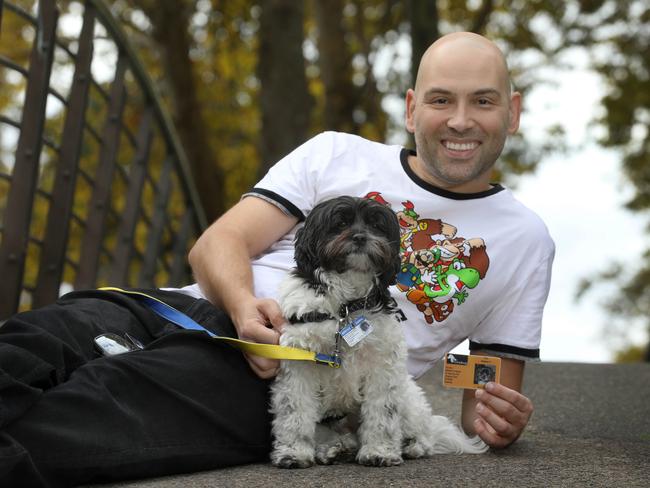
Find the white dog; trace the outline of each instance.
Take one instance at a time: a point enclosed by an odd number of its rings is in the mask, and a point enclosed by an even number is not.
[[[438,453],[483,452],[488,448],[477,438],[469,438],[445,417],[433,416],[423,393],[406,370],[406,347],[401,327],[390,310],[392,301],[388,289],[399,267],[399,227],[394,213],[387,207],[374,201],[348,197],[341,197],[320,203],[314,208],[297,234],[295,256],[297,267],[282,284],[280,294],[281,309],[289,320],[279,344],[330,354],[341,366],[334,368],[303,361],[283,361],[272,389],[271,411],[274,415],[273,428],[274,443],[271,458],[274,465],[287,468],[308,467],[316,462],[328,464],[352,454],[360,464],[378,466],[400,465],[403,457],[416,458]],[[318,439],[317,433],[329,426],[340,427],[343,416],[358,417],[360,424],[356,433],[339,429],[330,431],[325,441]]]

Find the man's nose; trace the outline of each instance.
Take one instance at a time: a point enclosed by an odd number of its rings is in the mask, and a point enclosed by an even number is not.
[[[471,109],[466,103],[458,103],[455,108],[453,112],[447,122],[447,126],[459,132],[463,132],[473,127],[474,121],[472,114]]]

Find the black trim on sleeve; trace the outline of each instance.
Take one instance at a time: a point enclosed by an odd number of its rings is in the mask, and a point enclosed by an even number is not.
[[[256,193],[279,204],[300,221],[305,221],[305,216],[301,210],[288,200],[280,195],[272,191],[262,188],[254,187],[248,194]]]
[[[505,190],[503,186],[497,183],[491,183],[492,187],[488,190],[474,193],[458,193],[437,187],[423,180],[413,171],[408,162],[408,156],[411,155],[415,156],[416,154],[415,150],[403,148],[401,151],[400,156],[401,163],[404,170],[411,180],[419,186],[426,190],[442,197],[457,200],[466,200],[482,198],[490,196]]]
[[[540,355],[540,349],[533,349],[519,348],[519,347],[501,344],[483,344],[472,341],[469,341],[469,347],[470,351],[479,350],[488,350],[506,354],[509,354],[534,359],[539,359]]]

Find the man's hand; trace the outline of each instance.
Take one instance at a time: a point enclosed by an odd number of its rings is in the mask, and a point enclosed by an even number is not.
[[[284,322],[279,306],[275,301],[255,298],[253,291],[253,275],[251,267],[251,258],[260,254],[292,229],[298,221],[296,217],[286,214],[276,206],[259,198],[249,197],[240,201],[209,227],[196,242],[189,254],[189,261],[200,288],[208,300],[231,317],[240,339],[261,343],[278,344],[279,331]],[[280,362],[246,354],[247,360],[255,373],[262,378],[272,378],[277,372]]]
[[[240,339],[257,343],[278,344],[281,331],[286,321],[282,315],[280,308],[277,302],[271,299],[260,299],[254,298],[239,305],[236,316],[233,320]],[[266,379],[274,377],[277,373],[280,365],[279,360],[269,359],[250,354],[244,354],[253,371],[261,378]]]
[[[528,398],[516,391],[496,383],[491,382],[486,385],[485,390],[479,389],[475,391],[476,405],[476,416],[473,427],[477,435],[488,445],[495,448],[504,448],[511,444],[520,436],[527,424],[533,412],[533,404]]]

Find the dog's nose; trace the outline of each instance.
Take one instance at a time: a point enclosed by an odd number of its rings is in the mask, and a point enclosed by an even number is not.
[[[359,233],[357,233],[353,235],[352,239],[355,244],[360,245],[365,244],[365,243],[367,239],[365,234]]]

